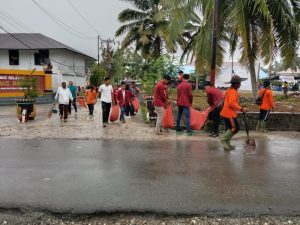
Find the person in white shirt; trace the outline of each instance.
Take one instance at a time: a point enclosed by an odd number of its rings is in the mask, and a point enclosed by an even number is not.
[[[62,82],[62,87],[59,87],[56,94],[55,99],[58,100],[59,106],[60,115],[60,119],[64,119],[64,122],[67,122],[68,116],[69,102],[74,100],[71,93],[69,89],[67,88],[66,83],[67,82]]]
[[[100,86],[99,89],[99,96],[101,99],[102,107],[102,111],[103,127],[106,127],[108,123],[108,120],[110,112],[111,107],[112,103],[114,106],[114,99],[113,88],[111,84],[110,86],[111,79],[110,77],[106,77],[105,79],[105,83]]]

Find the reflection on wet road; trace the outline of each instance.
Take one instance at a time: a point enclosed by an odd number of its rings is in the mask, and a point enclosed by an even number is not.
[[[251,215],[264,214],[295,215],[300,213],[300,152],[299,147],[300,141],[295,140],[275,141],[257,140],[257,151],[252,155],[245,154],[242,141],[236,143],[237,149],[231,152],[224,152],[217,142],[183,141],[91,141],[69,140],[43,140],[39,139],[27,140],[2,138],[0,144],[0,207],[18,207],[26,206],[54,211],[93,212],[98,211],[143,211],[192,214],[197,213]]]

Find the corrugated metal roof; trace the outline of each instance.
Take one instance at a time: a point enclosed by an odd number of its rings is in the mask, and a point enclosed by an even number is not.
[[[93,60],[97,60],[96,59],[81,52],[64,44],[57,41],[42,34],[38,33],[12,33],[16,38],[15,38],[10,35],[6,33],[0,33],[0,49],[17,49],[21,50],[26,49],[62,49],[70,51],[84,56]],[[26,44],[27,45],[25,45],[16,39],[17,38],[19,39]]]

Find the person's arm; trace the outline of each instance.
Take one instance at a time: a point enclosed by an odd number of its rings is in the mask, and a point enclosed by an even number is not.
[[[159,86],[158,90],[158,94],[159,94],[161,100],[164,102],[167,100],[166,97],[165,92],[165,88],[163,86]]]
[[[275,108],[274,100],[273,95],[271,89],[268,96],[270,105],[272,110],[276,109]]]
[[[234,110],[237,111],[242,111],[242,107],[238,104],[238,96],[235,95],[231,93],[231,94],[228,95],[228,99],[229,107]]]
[[[180,89],[179,84],[177,87],[177,104],[180,96],[180,94],[181,90]]]
[[[116,105],[115,102],[115,98],[113,89],[112,87],[111,93],[112,105]]]
[[[192,87],[193,86],[189,85],[188,96],[189,94],[189,98],[191,105],[193,102],[193,98]]]
[[[70,100],[73,101],[73,96],[70,90],[71,89],[68,89],[69,97]]]
[[[210,106],[214,105],[213,104],[213,99],[211,94],[207,92],[207,101]]]
[[[98,98],[102,99],[101,98],[101,93],[102,89],[101,91],[102,87],[103,86],[100,86],[98,92]]]

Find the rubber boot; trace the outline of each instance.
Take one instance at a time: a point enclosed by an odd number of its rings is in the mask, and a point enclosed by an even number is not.
[[[267,132],[266,127],[267,123],[266,125],[266,121],[262,121],[261,124],[261,129],[260,129],[262,133],[266,133]]]
[[[234,135],[235,134],[230,131],[230,134],[228,142],[230,149],[231,150],[235,150],[235,146],[230,144],[230,142],[232,138]]]
[[[229,130],[228,129],[221,139],[221,142],[224,148],[224,150],[228,151],[232,150],[232,147],[230,145],[230,140],[233,136],[233,133]]]
[[[261,130],[261,121],[258,121],[257,125],[256,126],[256,132],[260,132]]]

